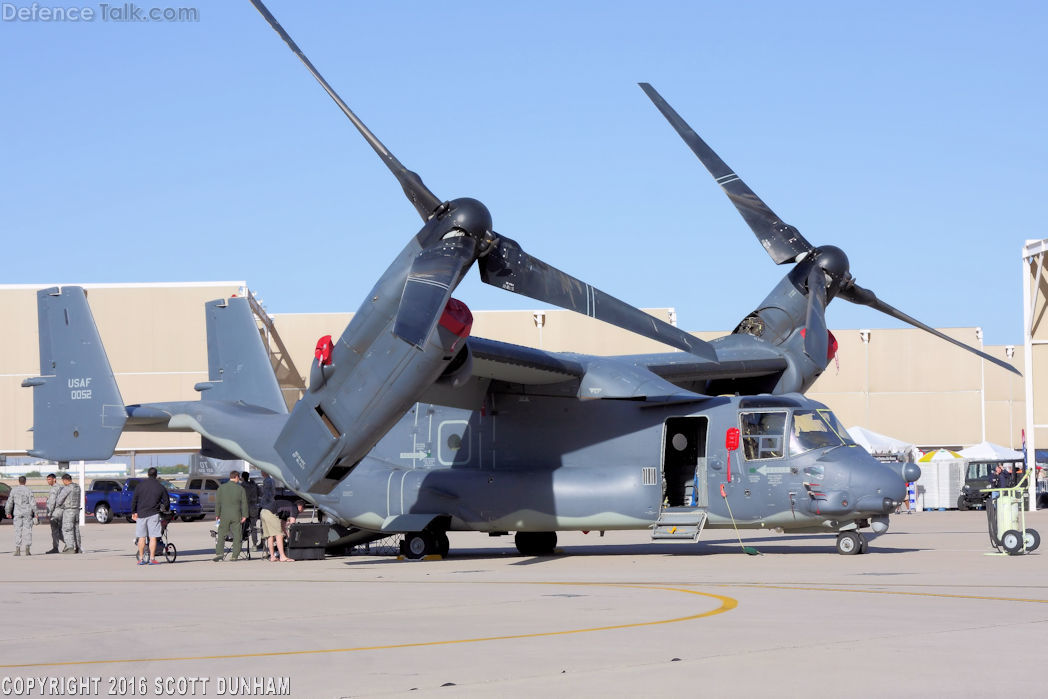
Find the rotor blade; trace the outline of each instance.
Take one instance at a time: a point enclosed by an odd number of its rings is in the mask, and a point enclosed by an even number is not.
[[[796,261],[799,256],[810,251],[813,247],[796,228],[783,222],[726,164],[698,135],[649,83],[639,83],[641,88],[695,154],[725,192],[768,253],[777,264]]]
[[[425,222],[441,204],[441,200],[424,185],[418,174],[405,168],[399,161],[365,125],[346,104],[317,70],[264,4],[259,0],[250,0],[254,6],[295,54],[376,152],[399,182],[408,199],[416,209]]]
[[[455,286],[459,283],[473,261],[477,244],[472,237],[464,235],[444,240],[438,245],[424,250],[415,258],[405,284],[393,331],[397,336],[418,347],[422,347],[438,321]]]
[[[603,292],[525,253],[514,240],[500,236],[496,248],[479,260],[481,277],[484,282],[525,296],[586,315],[682,350],[711,361],[717,361],[716,351],[708,343]]]
[[[805,341],[804,346],[805,352],[814,363],[821,367],[828,358],[828,336],[825,320],[826,298],[826,274],[818,265],[812,265],[808,278],[808,302],[805,325]]]
[[[934,335],[1018,375],[1023,374],[1006,362],[948,336],[929,326],[919,321],[879,299],[874,292],[853,283],[844,287],[838,292],[838,296],[856,304],[865,305]]]

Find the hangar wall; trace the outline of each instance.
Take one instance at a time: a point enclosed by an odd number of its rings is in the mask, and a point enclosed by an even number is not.
[[[846,425],[859,425],[916,444],[962,446],[986,440],[1018,448],[1025,412],[1023,380],[917,329],[833,330],[840,345],[837,362],[830,365],[808,394],[833,408]],[[196,399],[193,384],[207,379],[204,301],[246,293],[244,281],[198,283],[84,285],[125,402]],[[23,454],[31,447],[32,391],[20,388],[21,380],[39,374],[37,347],[36,290],[45,286],[0,285],[0,320],[9,340],[0,344],[0,453]],[[625,354],[666,351],[664,346],[592,319],[561,310],[539,311],[475,311],[474,335],[550,350],[605,354]],[[349,313],[272,314],[271,318],[299,373],[308,373],[317,338],[325,334],[339,335],[353,314]],[[191,450],[199,447],[199,438],[189,433],[125,433],[117,448],[123,450]],[[1023,349],[998,346],[982,349],[1024,368]],[[977,328],[955,328],[942,332],[980,348],[980,334]],[[648,309],[663,321],[674,322],[673,309]],[[726,332],[696,332],[702,339],[712,339]],[[1048,377],[1048,355],[1041,374]]]

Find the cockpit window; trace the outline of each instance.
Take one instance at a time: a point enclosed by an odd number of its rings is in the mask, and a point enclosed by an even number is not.
[[[795,410],[793,416],[790,438],[790,454],[795,455],[816,449],[839,446],[853,443],[847,432],[830,410]]]
[[[827,409],[821,409],[817,411],[819,414],[842,440],[845,445],[851,446],[856,444],[846,429],[833,412]]]
[[[784,411],[755,411],[740,413],[740,418],[744,455],[747,460],[755,460],[783,458],[784,452],[785,430],[788,413]]]

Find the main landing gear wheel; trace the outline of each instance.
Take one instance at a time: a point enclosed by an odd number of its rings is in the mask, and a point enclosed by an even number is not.
[[[864,552],[866,545],[865,539],[860,533],[853,531],[847,531],[839,533],[836,543],[836,548],[838,553],[844,555],[854,555]]]
[[[168,543],[164,548],[164,554],[165,558],[168,563],[174,563],[177,557],[177,550],[176,546],[172,543]]]
[[[413,532],[405,534],[404,538],[401,544],[401,552],[405,558],[413,560],[418,560],[427,555],[438,553],[437,540],[431,532],[425,531],[420,532]]]
[[[1017,530],[1007,530],[1001,537],[1000,542],[1006,553],[1010,555],[1016,555],[1022,552],[1023,544],[1023,537]]]
[[[1026,529],[1024,533],[1024,541],[1027,553],[1031,553],[1039,547],[1040,539],[1038,532],[1032,529]]]
[[[552,555],[555,551],[557,542],[557,536],[556,532],[517,532],[515,536],[515,544],[518,551],[521,555],[532,556]]]

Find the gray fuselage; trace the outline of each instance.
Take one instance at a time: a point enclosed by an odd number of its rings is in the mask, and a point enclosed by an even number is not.
[[[722,436],[753,411],[754,398],[720,397],[696,406],[641,406],[633,401],[565,399],[539,396],[501,395],[481,412],[417,403],[331,494],[310,496],[320,507],[346,523],[368,530],[401,529],[405,515],[445,515],[451,530],[502,531],[611,530],[648,528],[667,507],[706,509],[711,527],[730,526],[732,514],[737,526],[836,531],[862,519],[886,514],[883,500],[902,501],[906,487],[897,471],[874,460],[857,445],[840,443],[795,454],[789,433],[765,441],[779,446],[759,455],[738,447],[729,455]],[[827,409],[801,396],[767,397],[759,409],[778,414],[786,425],[795,410]]]

